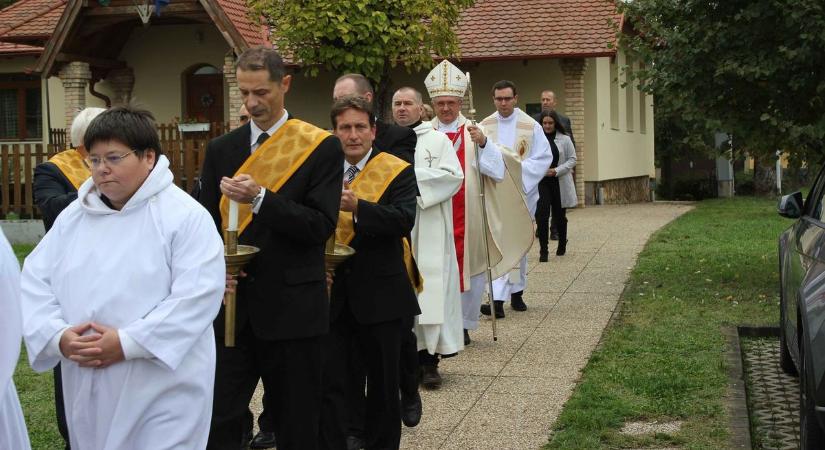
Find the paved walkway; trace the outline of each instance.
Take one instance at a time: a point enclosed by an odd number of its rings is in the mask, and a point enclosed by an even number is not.
[[[480,329],[471,333],[474,342],[457,356],[443,361],[440,366],[444,379],[443,387],[435,392],[422,390],[423,418],[417,427],[403,429],[401,449],[537,449],[547,442],[550,429],[576,384],[580,371],[587,362],[612,314],[637,256],[652,233],[691,208],[685,205],[661,204],[591,207],[569,211],[569,241],[567,255],[557,258],[552,247],[550,263],[538,263],[538,242],[529,255],[529,284],[523,298],[530,308],[525,312],[515,312],[505,306],[506,318],[498,321],[498,342],[493,342],[489,319],[482,320]],[[253,410],[260,410],[258,395],[253,401]]]

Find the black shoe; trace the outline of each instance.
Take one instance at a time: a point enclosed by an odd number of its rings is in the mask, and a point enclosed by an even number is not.
[[[495,318],[499,319],[505,317],[504,309],[503,308],[504,301],[494,301]],[[482,304],[480,310],[483,315],[490,316],[490,304]]]
[[[437,369],[437,366],[425,365],[427,366],[422,366],[423,371],[422,376],[422,384],[426,389],[433,390],[440,388],[443,380]]]
[[[417,390],[413,398],[409,398],[402,394],[401,397],[402,421],[405,426],[409,427],[413,427],[417,426],[421,419],[422,413],[422,400]]]
[[[241,449],[248,449],[253,438],[252,430],[247,432],[243,434],[241,445]],[[68,445],[66,448],[68,449]]]
[[[566,247],[567,241],[566,239],[563,241],[559,241],[558,247],[557,248],[556,255],[561,256],[565,255],[566,251]]]
[[[366,445],[365,440],[360,437],[351,435],[346,437],[347,450],[360,450],[364,449]]]
[[[548,252],[546,251],[541,251],[539,257],[539,262],[548,262]]]
[[[249,448],[254,449],[268,449],[276,447],[276,438],[274,432],[259,431],[252,440],[250,444]]]
[[[519,291],[519,292],[511,294],[511,309],[518,311],[527,311],[527,306],[524,302],[522,297],[523,291]]]
[[[472,341],[467,329],[464,329],[463,331],[464,341],[464,345],[466,346],[470,345]]]

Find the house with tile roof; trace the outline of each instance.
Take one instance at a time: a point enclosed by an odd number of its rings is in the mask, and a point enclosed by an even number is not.
[[[45,140],[48,128],[67,128],[77,111],[87,106],[104,106],[132,98],[152,111],[161,124],[177,120],[237,123],[241,101],[234,75],[235,55],[252,46],[269,45],[267,29],[250,20],[245,0],[174,0],[157,14],[152,14],[153,2],[146,0],[20,0],[0,12],[0,142]],[[618,69],[626,64],[625,54],[615,48],[615,29],[624,25],[611,0],[536,0],[528,3],[503,0],[477,0],[475,5],[463,12],[457,28],[462,55],[454,61],[462,70],[471,72],[479,120],[495,110],[489,90],[498,79],[509,79],[519,87],[519,106],[528,112],[538,112],[541,90],[550,89],[556,93],[558,110],[571,117],[579,161],[575,172],[580,204],[635,202],[649,199],[649,181],[654,177],[652,100],[633,85],[625,85],[626,74]],[[298,66],[286,104],[291,114],[327,128],[333,81],[340,74],[323,72],[313,79],[305,76]],[[423,79],[427,71],[410,74],[399,68],[392,73],[394,86],[410,85],[424,92]]]

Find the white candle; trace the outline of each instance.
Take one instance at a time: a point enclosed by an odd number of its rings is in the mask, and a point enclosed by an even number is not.
[[[229,200],[229,209],[228,226],[227,231],[237,231],[238,227],[238,203],[233,200]]]

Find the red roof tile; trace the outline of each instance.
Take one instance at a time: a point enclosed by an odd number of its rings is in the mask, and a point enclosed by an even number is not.
[[[476,4],[462,13],[457,32],[459,38],[462,60],[485,59],[528,58],[572,56],[597,56],[613,54],[616,50],[608,48],[608,43],[616,43],[614,26],[609,22],[613,20],[618,24],[620,19],[613,0],[539,0],[514,2],[509,0],[477,0]]]
[[[67,0],[21,0],[0,11],[0,40],[5,41],[25,42],[29,43],[36,42],[45,42],[51,35],[65,7]]]
[[[43,49],[42,47],[30,46],[28,45],[0,42],[0,55],[38,55],[42,53]]]
[[[260,27],[254,24],[249,15],[249,10],[245,0],[216,0],[219,5],[249,46],[270,45],[267,36],[267,30]]]

